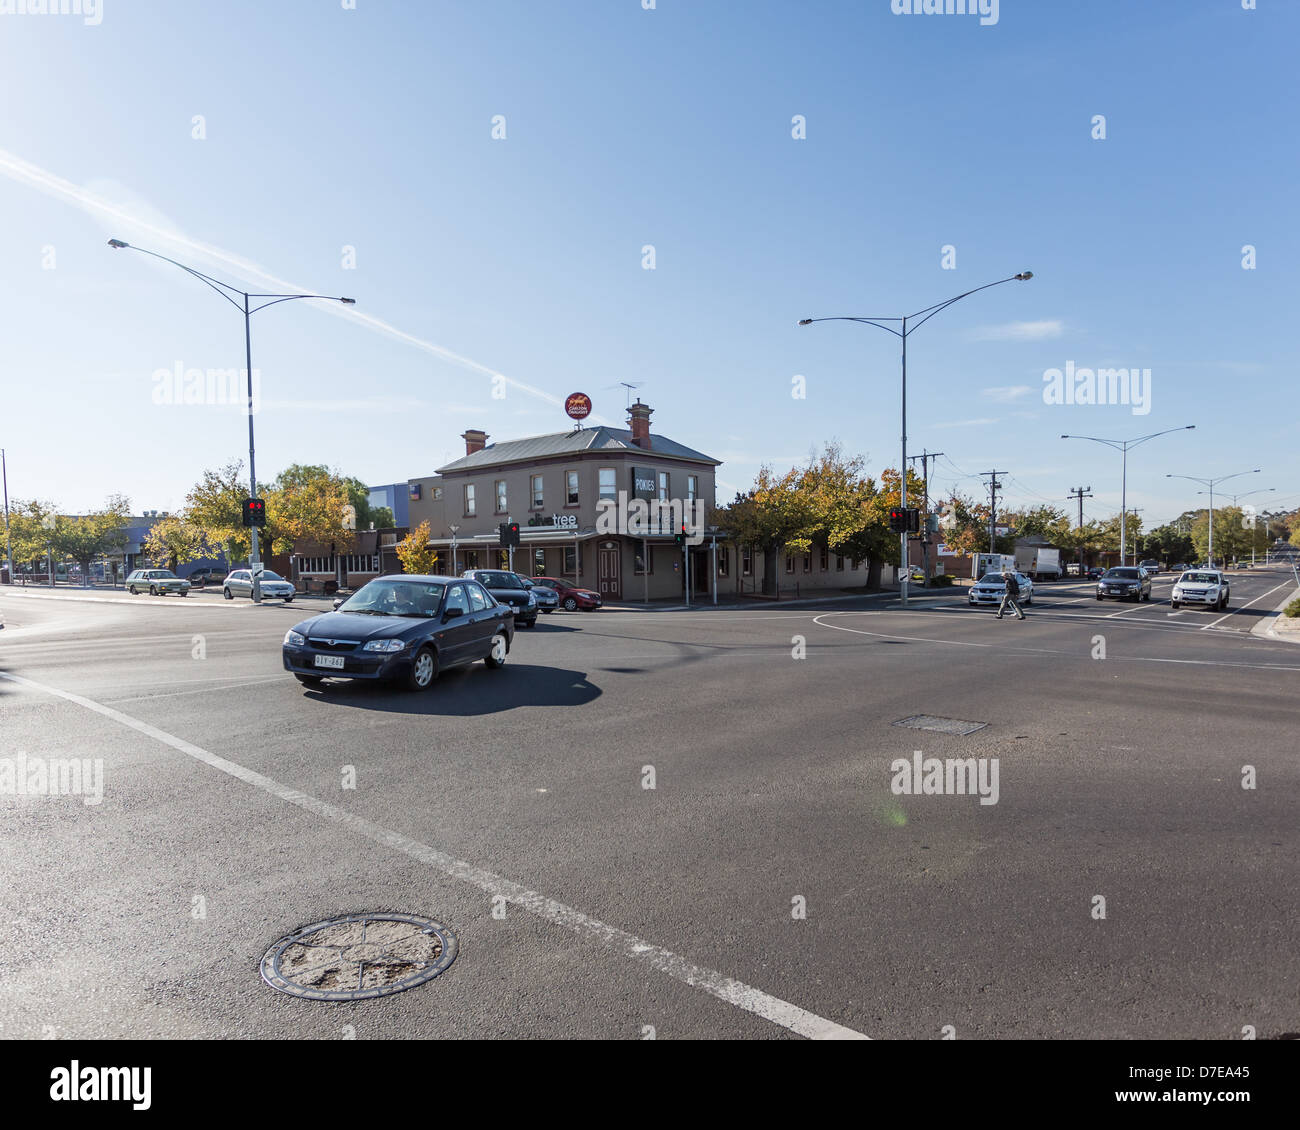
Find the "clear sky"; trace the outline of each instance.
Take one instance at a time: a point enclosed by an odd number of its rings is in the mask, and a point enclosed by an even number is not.
[[[1099,519],[1119,510],[1120,455],[1060,433],[1130,438],[1191,423],[1197,430],[1155,439],[1130,454],[1128,499],[1149,527],[1205,500],[1166,472],[1208,477],[1261,467],[1224,491],[1276,487],[1257,506],[1300,504],[1300,457],[1296,449],[1297,154],[1294,123],[1300,2],[1224,0],[1000,0],[996,24],[968,15],[897,15],[880,0],[564,0],[212,0],[102,0],[98,14],[22,15],[23,0],[0,0],[0,237],[0,444],[8,453],[10,494],[84,511],[119,490],[139,509],[176,509],[202,469],[248,455],[240,408],[155,403],[158,370],[243,366],[243,316],[192,277],[104,241],[115,235],[254,290],[302,289],[357,298],[356,308],[285,302],[253,318],[259,478],[294,462],[326,463],[377,485],[423,475],[464,451],[458,433],[476,426],[501,439],[567,429],[564,395],[587,391],[601,421],[623,426],[626,380],[655,411],[654,429],[721,459],[719,503],[749,484],[762,461],[786,469],[832,438],[879,470],[899,461],[898,341],[879,330],[846,322],[796,327],[805,315],[902,315],[1027,268],[1037,277],[977,294],[932,319],[909,339],[909,449],[944,451],[931,483],[979,494],[982,470],[1009,471],[1003,504],[1067,503],[1070,487],[1092,486],[1085,513]],[[1044,372],[1065,366],[1150,368],[1150,407],[1044,403]],[[1245,244],[1257,248],[1256,269],[1241,268]],[[791,397],[793,376],[806,377],[806,399]]]

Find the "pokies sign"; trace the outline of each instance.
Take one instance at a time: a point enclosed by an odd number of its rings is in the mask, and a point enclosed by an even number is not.
[[[571,394],[566,398],[565,405],[566,414],[572,419],[581,420],[587,417],[592,412],[592,401],[586,393],[576,392]]]

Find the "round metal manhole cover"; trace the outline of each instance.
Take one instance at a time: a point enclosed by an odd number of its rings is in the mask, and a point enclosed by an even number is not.
[[[411,915],[378,913],[351,915],[310,924],[277,941],[263,957],[260,969],[263,981],[274,989],[308,1000],[351,1001],[391,995],[427,982],[445,970],[457,955],[457,938],[448,928],[429,919]]]

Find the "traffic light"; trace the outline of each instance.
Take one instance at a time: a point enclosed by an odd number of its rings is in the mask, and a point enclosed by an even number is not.
[[[890,508],[889,517],[889,528],[895,532],[906,532],[908,529],[908,514],[906,510],[900,507]]]
[[[688,534],[686,525],[683,524],[680,529],[675,535],[675,544],[679,547],[684,547],[687,542]]]
[[[264,528],[266,524],[265,502],[263,499],[247,498],[242,501],[242,520],[245,527],[254,527]]]
[[[519,522],[499,523],[499,547],[505,548],[513,546],[518,547],[521,543]]]
[[[520,526],[518,522],[513,522],[508,524],[508,545],[516,547],[520,546],[521,540]]]
[[[920,513],[918,508],[908,508],[907,512],[908,520],[907,529],[911,532],[919,532],[920,528]]]

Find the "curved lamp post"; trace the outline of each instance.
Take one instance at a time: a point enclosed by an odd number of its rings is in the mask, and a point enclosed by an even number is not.
[[[1121,566],[1126,565],[1126,529],[1127,525],[1126,480],[1127,452],[1130,448],[1162,435],[1181,430],[1194,430],[1195,425],[1188,425],[1178,428],[1168,429],[1131,440],[1115,440],[1093,437],[1064,434],[1059,438],[1066,439],[1083,439],[1104,444],[1122,452],[1122,497],[1120,533],[1121,537]]]
[[[1259,468],[1210,479],[1181,475],[1166,474],[1166,477],[1186,479],[1207,486],[1210,500],[1208,514],[1208,544],[1207,557],[1209,566],[1213,567],[1214,558],[1213,549],[1213,525],[1214,515],[1213,496],[1214,488],[1217,484],[1242,475],[1252,473],[1261,473]]]
[[[902,342],[902,434],[901,439],[902,457],[900,465],[900,508],[907,510],[907,446],[906,347],[908,335],[935,315],[963,298],[988,288],[1012,281],[1027,281],[1033,277],[1032,272],[1026,271],[970,290],[920,311],[901,317],[870,317],[844,316],[801,319],[797,324],[804,326],[819,322],[838,320],[856,322],[876,326],[899,337]],[[908,532],[904,529],[900,534],[900,590],[902,606],[907,606],[910,575],[910,564],[908,554]],[[887,323],[900,323],[899,328]]]
[[[114,249],[131,249],[175,265],[206,284],[243,313],[245,324],[246,352],[246,371],[248,390],[248,416],[250,475],[250,497],[257,498],[257,484],[255,470],[254,422],[251,352],[251,315],[269,306],[296,299],[318,299],[354,305],[355,299],[314,294],[269,294],[244,292],[166,256],[132,245],[117,239],[110,239],[107,244]],[[251,526],[250,565],[260,562],[258,530],[257,526]],[[252,600],[261,603],[260,573],[254,573],[252,580]],[[251,300],[267,300],[251,306]]]

